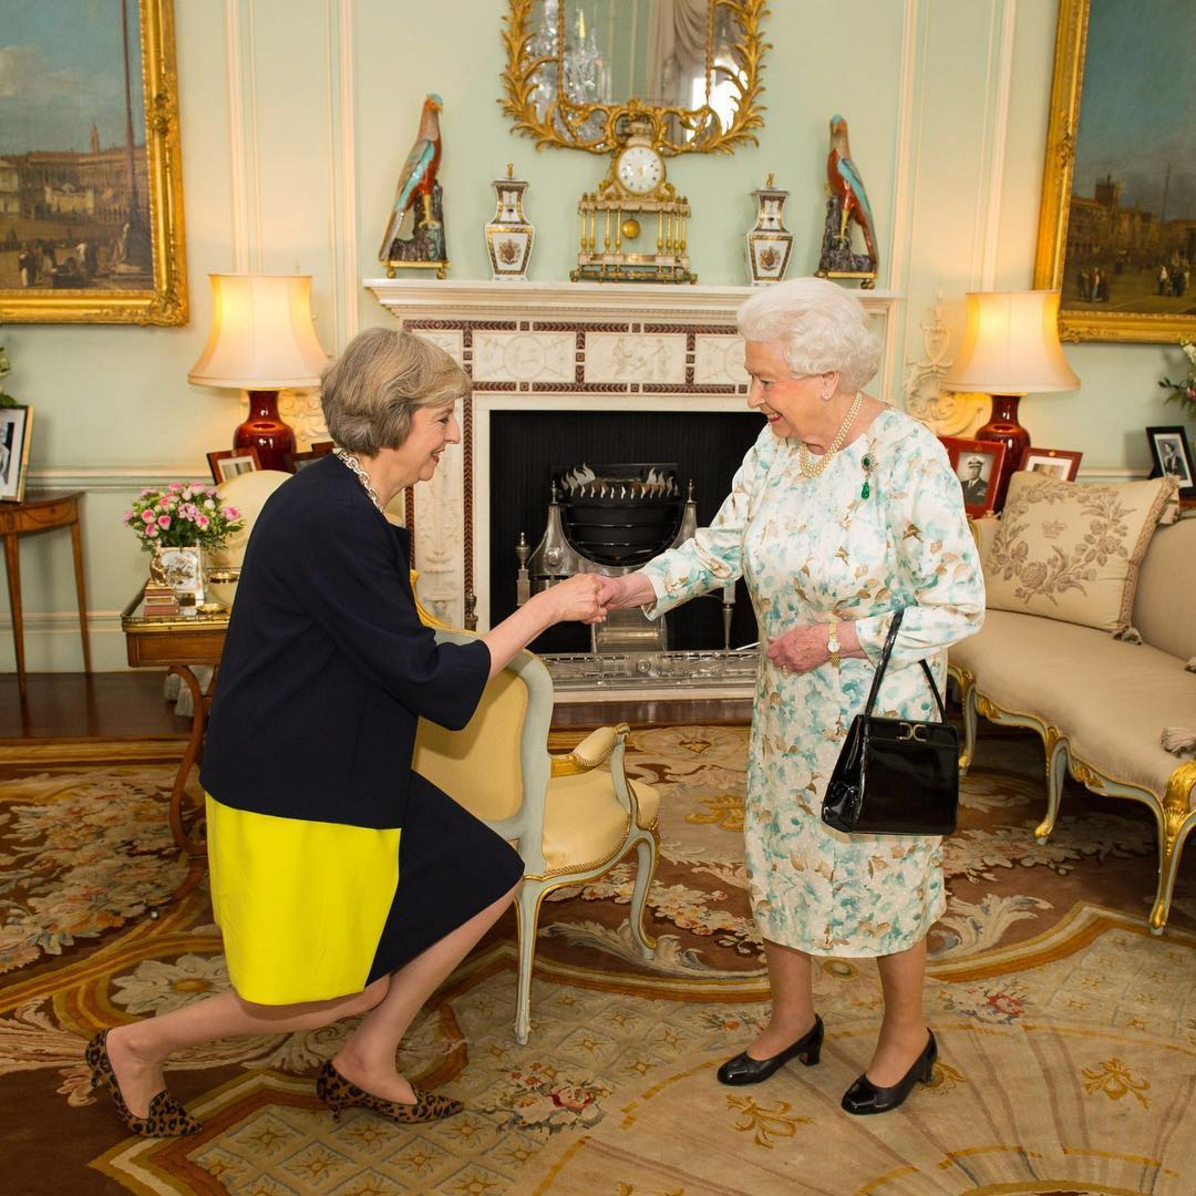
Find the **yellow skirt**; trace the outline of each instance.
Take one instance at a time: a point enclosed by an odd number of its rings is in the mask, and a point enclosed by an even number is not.
[[[276,817],[231,808],[206,795],[208,849],[214,917],[222,931],[230,976],[237,993],[248,1001],[269,1005],[326,1000],[363,990],[398,886],[400,829],[384,830]]]
[[[378,829],[249,813],[206,796],[208,847],[214,916],[222,931],[231,984],[244,1000],[265,1005],[284,1005],[332,999],[360,992],[369,983],[399,968],[509,891],[522,875],[522,860],[507,842],[420,775],[412,774],[402,828]]]

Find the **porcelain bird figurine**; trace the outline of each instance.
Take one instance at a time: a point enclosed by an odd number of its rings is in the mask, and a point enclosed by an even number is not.
[[[410,240],[413,233],[416,198],[422,201],[422,221],[425,226],[434,227],[437,223],[433,217],[431,199],[441,156],[441,144],[438,115],[443,105],[442,98],[431,92],[424,101],[417,137],[409,153],[399,176],[394,203],[379,252],[379,259],[385,263],[390,257],[390,247],[395,239]]]
[[[830,121],[831,145],[827,166],[828,183],[832,194],[839,198],[841,206],[839,235],[841,241],[848,237],[848,222],[853,219],[861,228],[874,271],[879,261],[871,209],[862,180],[851,158],[846,118],[837,113]]]

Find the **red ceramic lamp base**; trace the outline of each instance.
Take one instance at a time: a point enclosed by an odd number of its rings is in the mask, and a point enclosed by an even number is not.
[[[1018,422],[1017,413],[1021,395],[993,395],[990,421],[976,432],[976,439],[984,441],[997,441],[1005,444],[1005,454],[995,495],[993,512],[1002,510],[1012,473],[1017,470],[1025,450],[1030,444],[1030,433]]]
[[[295,452],[296,441],[293,430],[279,416],[277,405],[278,390],[252,390],[248,392],[250,410],[249,418],[236,429],[233,444],[234,449],[256,448],[262,470],[289,471],[287,457]]]

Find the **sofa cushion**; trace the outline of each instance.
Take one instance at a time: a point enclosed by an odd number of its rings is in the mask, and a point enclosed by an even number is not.
[[[1184,661],[1150,646],[1116,640],[1098,630],[1032,616],[989,610],[980,632],[950,647],[950,663],[974,675],[979,692],[1007,712],[1031,715],[1059,729],[1070,740],[1073,753],[1111,779],[1146,788],[1162,798],[1169,776],[1181,761],[1161,748],[1160,738],[1164,726],[1196,727],[1196,675],[1185,670]]]
[[[1196,656],[1196,517],[1188,516],[1169,527],[1160,527],[1153,538],[1141,566],[1132,622],[1145,642],[1186,661]]]
[[[1125,630],[1130,624],[1139,567],[1160,518],[1174,509],[1174,481],[1168,478],[1111,485],[1075,484],[1024,470],[1013,474],[1000,524],[984,563],[988,609],[1016,611],[1110,631]]]

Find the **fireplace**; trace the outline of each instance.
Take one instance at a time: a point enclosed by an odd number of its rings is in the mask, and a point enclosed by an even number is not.
[[[681,417],[673,413],[600,411],[500,411],[490,415],[490,484],[485,507],[489,521],[489,600],[491,625],[510,615],[516,608],[517,545],[521,531],[534,548],[544,531],[552,480],[566,470],[586,462],[635,461],[676,463],[676,476],[682,496],[692,480],[699,527],[708,523],[729,491],[734,473],[762,427],[762,420],[745,409],[741,413],[694,412]],[[670,649],[692,651],[723,648],[722,590],[689,603],[668,614]],[[576,624],[554,627],[531,646],[540,653],[589,652],[590,628]],[[730,639],[735,648],[757,640],[755,620],[742,580],[737,585]]]
[[[534,546],[542,534],[553,472],[584,462],[675,462],[682,495],[693,478],[700,523],[708,522],[729,490],[732,475],[762,425],[746,408],[748,382],[735,323],[736,308],[754,292],[749,287],[576,283],[497,283],[376,279],[365,284],[406,329],[439,345],[463,365],[473,380],[473,393],[459,411],[464,443],[445,456],[433,482],[407,494],[405,506],[422,603],[449,625],[487,628],[514,609],[519,532]],[[697,599],[669,615],[671,644],[682,658],[699,644],[723,646],[722,595]],[[660,676],[724,678],[727,668],[704,658],[664,661]],[[730,639],[736,646],[756,639],[751,607],[739,582]],[[585,652],[589,646],[587,630],[564,627],[536,647]],[[895,295],[873,290],[858,297],[891,335]],[[888,359],[898,354],[894,336],[888,335]],[[644,672],[639,660],[618,664]],[[886,393],[883,376],[875,393]]]

